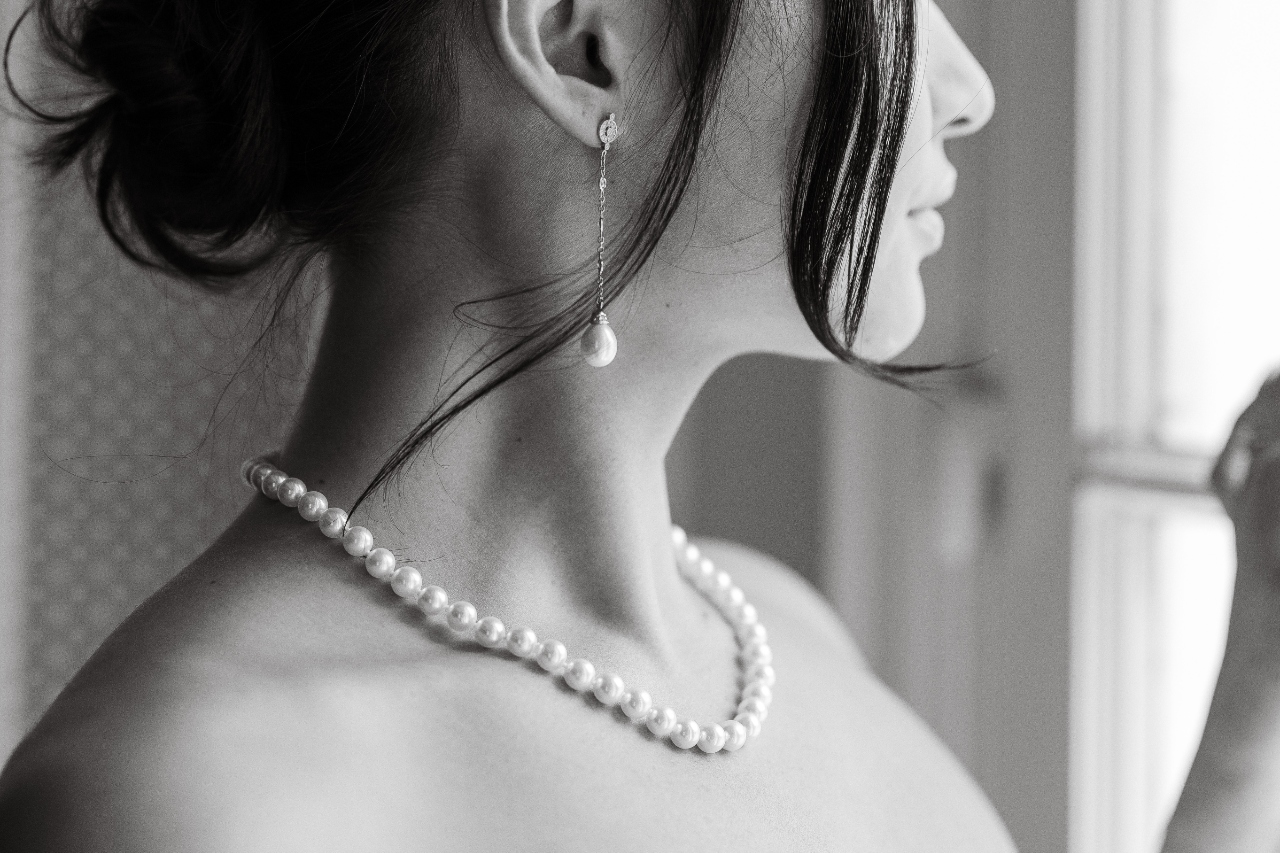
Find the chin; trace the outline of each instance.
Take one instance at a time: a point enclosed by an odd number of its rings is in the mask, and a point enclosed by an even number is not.
[[[891,240],[877,258],[860,326],[851,349],[858,358],[873,362],[886,362],[903,353],[916,339],[922,330],[926,314],[926,296],[919,267],[925,253],[898,240]],[[836,357],[822,346],[794,307],[793,297],[788,294],[788,305],[784,315],[792,322],[783,329],[776,329],[768,344],[762,343],[756,350],[821,361],[837,361]],[[843,299],[831,307],[831,322],[838,327],[843,313]],[[847,282],[841,276],[832,285],[837,294],[847,290]]]
[[[882,265],[878,263],[871,284],[861,324],[852,349],[858,357],[875,362],[886,362],[904,352],[916,339],[923,327],[926,311],[926,298],[917,260],[906,269],[899,268],[893,275],[881,275]]]

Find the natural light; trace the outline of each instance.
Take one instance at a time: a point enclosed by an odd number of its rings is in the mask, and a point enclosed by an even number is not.
[[[1280,4],[1274,0],[1219,0],[1209,7],[1198,0],[1172,0],[1160,7],[1166,14],[1161,88],[1163,116],[1156,145],[1163,147],[1162,220],[1158,231],[1163,322],[1159,441],[1171,449],[1208,452],[1220,445],[1235,415],[1246,404],[1267,372],[1280,364],[1280,275],[1273,254],[1280,238],[1280,168],[1280,63],[1276,62],[1272,37],[1280,28]]]
[[[1156,415],[1156,442],[1170,450],[1210,455],[1222,444],[1236,415],[1248,403],[1262,378],[1280,365],[1280,279],[1273,256],[1280,228],[1280,158],[1275,147],[1280,136],[1280,69],[1271,47],[1272,34],[1280,29],[1280,4],[1272,0],[1219,0],[1210,15],[1198,0],[1172,0],[1159,8],[1165,13],[1157,146],[1160,153],[1158,244],[1159,409]],[[1203,512],[1171,511],[1158,522],[1154,533],[1156,573],[1152,598],[1162,653],[1153,680],[1160,707],[1156,708],[1155,814],[1167,816],[1175,803],[1199,739],[1224,644],[1234,562],[1231,529],[1224,517]]]

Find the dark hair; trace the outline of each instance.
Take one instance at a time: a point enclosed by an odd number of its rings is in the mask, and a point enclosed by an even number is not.
[[[10,91],[31,115],[55,129],[36,150],[40,161],[56,172],[81,159],[90,166],[100,218],[110,237],[136,262],[186,275],[207,287],[230,287],[239,276],[293,250],[316,250],[358,241],[408,197],[404,177],[447,129],[454,99],[447,26],[438,3],[420,0],[74,0],[36,0],[10,32],[4,63]],[[911,108],[916,50],[914,0],[826,0],[822,51],[807,126],[795,168],[787,227],[789,266],[798,305],[817,338],[842,361],[897,384],[923,368],[873,365],[854,356],[851,346],[862,316],[880,231]],[[668,37],[675,45],[681,100],[668,156],[610,267],[605,299],[612,301],[641,270],[664,233],[694,172],[738,27],[743,0],[672,0]],[[440,402],[391,455],[359,500],[381,485],[464,409],[576,337],[589,314],[591,295],[584,286],[580,297],[507,342]],[[50,54],[101,90],[87,105],[56,115],[32,106],[15,91],[8,62],[14,34],[33,11]],[[839,324],[831,323],[832,305],[844,303]],[[846,277],[848,294],[832,293]]]

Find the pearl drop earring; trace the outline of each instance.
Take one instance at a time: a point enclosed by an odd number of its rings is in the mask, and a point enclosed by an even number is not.
[[[590,324],[581,339],[581,349],[586,362],[595,367],[602,367],[611,363],[617,354],[617,338],[610,326],[604,311],[604,223],[607,180],[606,176],[607,156],[612,144],[620,132],[613,113],[601,124],[597,133],[601,142],[599,185],[599,233],[597,271],[596,309],[591,318]]]

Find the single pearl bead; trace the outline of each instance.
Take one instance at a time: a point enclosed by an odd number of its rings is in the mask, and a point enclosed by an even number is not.
[[[688,543],[688,539],[686,531],[677,525],[672,525],[672,541],[677,553]]]
[[[708,754],[713,754],[719,751],[725,746],[727,739],[727,734],[724,728],[718,724],[713,723],[701,731],[697,744],[701,751]]]
[[[391,579],[392,588],[396,595],[411,602],[416,602],[423,590],[423,579],[421,573],[415,568],[411,566],[401,566],[394,574]]]
[[[537,663],[548,672],[555,673],[563,667],[567,658],[567,650],[562,642],[553,640],[542,642],[539,646],[536,655]]]
[[[701,558],[701,553],[697,546],[691,542],[688,542],[679,553],[679,560],[687,566],[697,566]]]
[[[597,321],[593,321],[583,334],[581,341],[581,351],[587,363],[594,367],[608,366],[616,357],[618,345],[616,336],[607,321],[602,318]]]
[[[301,498],[307,491],[305,484],[299,478],[289,477],[280,483],[277,489],[277,497],[282,504],[290,508],[297,507]]]
[[[748,602],[745,602],[732,610],[731,617],[733,622],[735,622],[739,629],[739,637],[743,630],[757,622],[758,614],[755,606]]]
[[[507,638],[507,650],[518,658],[527,659],[535,655],[538,649],[538,642],[535,632],[526,627],[512,629]]]
[[[368,574],[380,581],[387,581],[396,573],[396,558],[387,548],[375,548],[365,557],[365,566]]]
[[[741,606],[745,601],[745,594],[741,588],[736,586],[732,586],[722,594],[720,599],[724,608],[732,613],[736,608]]]
[[[650,696],[645,690],[632,690],[625,693],[621,700],[621,705],[626,716],[634,722],[638,722],[646,718],[652,707],[652,701]]]
[[[586,659],[575,659],[566,665],[563,675],[566,684],[578,692],[584,692],[591,688],[596,674],[594,665]]]
[[[738,714],[753,714],[762,722],[766,721],[768,714],[768,705],[764,702],[757,698],[746,698],[741,701],[737,707]]]
[[[748,736],[748,732],[745,726],[736,720],[731,720],[721,724],[726,736],[723,748],[726,752],[735,752],[744,745]]]
[[[272,499],[278,499],[278,488],[288,478],[286,474],[278,470],[274,470],[262,480],[261,490],[264,495]]]
[[[761,720],[756,714],[741,712],[735,715],[735,721],[744,726],[749,736],[754,738],[759,735],[761,728]]]
[[[660,738],[669,736],[677,725],[677,717],[674,709],[667,707],[662,708],[654,708],[649,711],[646,720],[646,725],[650,732]]]
[[[774,686],[776,682],[776,673],[771,665],[764,664],[750,667],[745,674],[745,683],[758,682],[764,684],[770,687]]]
[[[734,585],[730,576],[726,571],[716,571],[712,579],[710,586],[710,591],[717,597],[722,596]]]
[[[681,749],[689,749],[698,743],[701,731],[697,722],[689,719],[679,721],[669,735],[671,743]]]
[[[762,682],[758,681],[752,681],[744,689],[742,693],[742,699],[748,699],[753,698],[758,699],[767,705],[772,701],[773,696],[771,688]]]
[[[487,616],[479,621],[476,628],[476,638],[478,643],[486,648],[495,649],[503,646],[506,640],[506,629],[501,620],[492,616]]]
[[[697,555],[691,560],[689,559],[690,549],[696,552],[697,548],[688,540],[687,535],[682,531],[681,542],[673,542],[676,564],[684,574],[689,574],[696,565],[697,561]]]
[[[611,707],[617,705],[621,700],[625,691],[625,686],[623,680],[615,674],[605,674],[596,678],[592,687],[595,698],[604,705]]]
[[[256,489],[258,488],[252,481],[251,477],[253,472],[256,467],[266,464],[264,461],[258,458],[251,458],[243,463],[240,470],[240,474],[244,482]]]
[[[328,508],[321,515],[318,524],[320,530],[327,538],[338,538],[342,536],[348,520],[348,515],[344,510],[337,508]]]
[[[304,494],[298,503],[298,511],[300,516],[308,522],[317,522],[328,509],[328,500],[322,493],[315,491],[309,491]]]
[[[444,612],[449,606],[449,598],[445,590],[437,586],[427,586],[423,592],[417,603],[419,609],[427,616],[436,616]]]
[[[748,646],[752,644],[763,644],[767,643],[767,631],[762,623],[756,622],[749,626],[744,627],[738,634],[740,640],[744,646]]]
[[[742,658],[747,667],[757,664],[763,665],[772,663],[772,653],[770,647],[766,644],[758,642],[751,642],[743,649]]]
[[[372,550],[374,541],[372,534],[368,529],[360,526],[349,527],[343,537],[343,548],[352,556],[365,558]]]
[[[477,611],[472,603],[465,601],[458,601],[451,605],[448,610],[447,623],[452,630],[461,633],[466,633],[475,627],[477,620]]]
[[[703,558],[696,563],[692,574],[692,578],[696,587],[703,590],[708,590],[711,588],[714,576],[716,571],[713,564],[709,559]]]
[[[249,481],[255,490],[260,491],[265,478],[276,470],[273,465],[267,462],[260,462],[252,468],[249,477]]]

